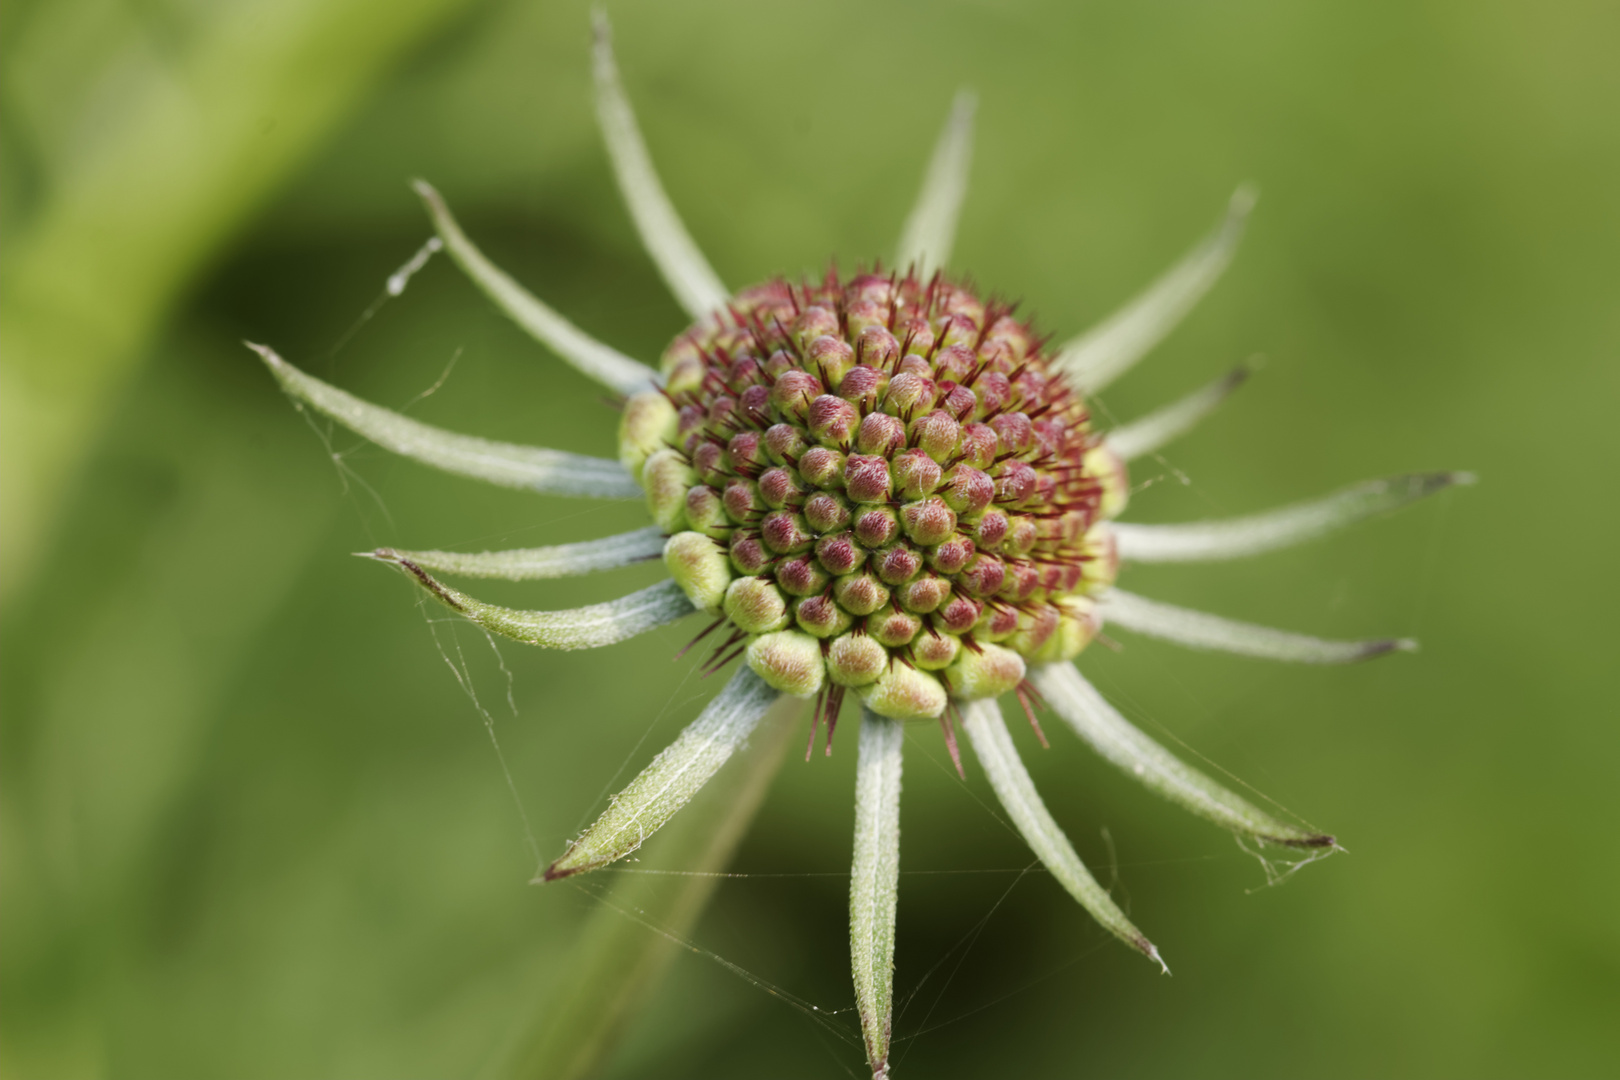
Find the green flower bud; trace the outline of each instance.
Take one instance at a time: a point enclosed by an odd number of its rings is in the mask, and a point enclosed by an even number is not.
[[[834,584],[834,597],[843,608],[855,616],[867,616],[883,607],[890,599],[890,590],[870,573],[848,574],[838,578]]]
[[[738,629],[750,634],[760,634],[783,629],[789,622],[786,602],[778,588],[771,582],[755,577],[733,579],[725,593],[723,603],[724,613]]]
[[[903,720],[935,718],[943,711],[948,701],[947,692],[935,676],[900,663],[894,663],[873,683],[861,688],[859,692],[863,703],[877,715]]]
[[[687,491],[696,480],[696,475],[679,452],[667,448],[650,454],[645,463],[641,480],[646,496],[649,512],[655,522],[667,532],[678,531],[684,524]]]
[[[729,536],[732,526],[719,494],[710,486],[699,484],[688,489],[685,508],[686,519],[689,527],[707,535],[723,539]]]
[[[1114,519],[1125,509],[1129,498],[1129,481],[1126,463],[1103,441],[1085,453],[1082,458],[1083,471],[1096,476],[1101,484],[1101,498],[1097,513],[1102,519]]]
[[[947,668],[957,657],[961,647],[959,638],[954,635],[930,632],[919,635],[913,646],[912,659],[918,668],[928,671],[934,671]]]
[[[711,613],[718,612],[732,577],[727,552],[702,533],[688,531],[675,534],[665,543],[664,561],[672,577],[696,607]]]
[[[675,439],[677,428],[677,409],[662,392],[650,391],[631,395],[627,400],[621,417],[619,431],[619,460],[639,482],[644,465],[649,456]]]
[[[973,700],[996,697],[1015,688],[1024,678],[1026,670],[1025,660],[1016,653],[999,645],[979,641],[977,649],[963,649],[944,675],[954,697],[963,700]]]
[[[847,633],[833,639],[830,643],[825,660],[828,678],[836,685],[851,687],[865,686],[877,680],[889,663],[888,649],[868,635],[856,633]]]
[[[835,636],[849,629],[853,621],[851,615],[832,598],[822,595],[817,595],[798,600],[795,605],[795,620],[802,630],[818,638],[825,638]]]
[[[867,622],[867,631],[874,639],[891,648],[900,648],[910,643],[917,635],[921,628],[921,620],[916,616],[908,613],[886,610],[873,615]]]
[[[797,697],[807,698],[818,692],[823,685],[825,670],[818,640],[796,630],[767,633],[753,640],[746,649],[745,658],[750,668],[772,688]]]

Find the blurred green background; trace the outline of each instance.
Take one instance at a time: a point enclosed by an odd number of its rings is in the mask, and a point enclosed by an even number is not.
[[[980,91],[978,153],[954,262],[1067,336],[1110,310],[1210,228],[1237,182],[1256,181],[1263,197],[1235,269],[1171,340],[1100,402],[1105,415],[1130,418],[1257,352],[1264,372],[1167,460],[1138,469],[1137,521],[1245,512],[1408,468],[1474,468],[1483,483],[1319,544],[1233,565],[1131,569],[1126,587],[1179,603],[1328,635],[1414,634],[1424,651],[1347,669],[1290,669],[1126,638],[1080,666],[1150,732],[1168,731],[1350,848],[1275,889],[1225,834],[1156,801],[1049,722],[1050,752],[1014,727],[1038,783],[1087,860],[1106,868],[1111,837],[1133,916],[1166,952],[1173,979],[1113,944],[1043,875],[924,873],[903,878],[896,988],[913,999],[896,1023],[899,1076],[1600,1076],[1620,1059],[1615,507],[1620,356],[1620,12],[1610,3],[745,3],[612,4],[621,65],[671,196],[729,284],[888,253],[954,89]],[[541,852],[549,858],[712,692],[671,655],[693,629],[684,624],[596,654],[501,648],[513,690],[481,636],[423,618],[403,581],[346,553],[382,543],[476,549],[576,540],[636,526],[639,508],[483,490],[337,438],[343,471],[239,342],[248,337],[369,398],[399,408],[457,366],[413,415],[459,430],[612,456],[614,418],[593,386],[518,333],[442,257],[334,351],[429,229],[405,181],[431,178],[487,252],[585,328],[649,360],[682,325],[619,205],[591,119],[585,5],[455,0],[15,0],[2,10],[4,615],[0,638],[0,990],[5,1077],[485,1077],[569,977],[568,947],[598,904],[581,888],[526,885],[536,862],[480,715],[442,659],[466,660]],[[854,753],[848,728],[830,760],[788,761],[734,865],[759,877],[725,880],[692,937],[704,948],[825,1010],[849,1007],[844,901]],[[859,1051],[769,993],[698,954],[683,954],[607,1068],[614,1077],[837,1076],[861,1072]],[[957,782],[932,731],[917,731],[908,751],[904,870],[1022,868],[1030,856],[987,812],[983,774]],[[653,580],[650,566],[575,582],[478,590],[533,608],[595,601]]]

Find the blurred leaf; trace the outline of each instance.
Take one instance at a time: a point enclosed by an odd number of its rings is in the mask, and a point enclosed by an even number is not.
[[[7,339],[0,389],[6,415],[0,430],[0,548],[0,593],[9,594],[27,573],[65,484],[124,375],[176,296],[333,128],[396,58],[468,0],[249,0],[240,3],[143,5],[112,0],[65,0],[35,5],[19,17],[7,43],[8,184],[25,178],[32,191],[26,209],[8,206],[6,258],[0,278],[0,317]]]

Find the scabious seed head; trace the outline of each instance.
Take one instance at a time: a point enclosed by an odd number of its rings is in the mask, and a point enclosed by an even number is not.
[[[813,694],[827,681],[856,689],[874,712],[896,718],[937,717],[951,694],[965,701],[1002,693],[1023,679],[1024,662],[1071,657],[1095,636],[1092,599],[1112,582],[1118,564],[1105,521],[1122,509],[1129,488],[1124,463],[1093,434],[1085,402],[1054,371],[1040,339],[1005,306],[943,280],[861,274],[844,281],[831,273],[817,284],[774,281],[740,292],[726,311],[699,322],[677,338],[664,355],[665,391],[632,397],[621,430],[621,458],[641,479],[655,521],[674,534],[665,559],[695,605],[720,611],[748,637],[747,661],[772,687]]]

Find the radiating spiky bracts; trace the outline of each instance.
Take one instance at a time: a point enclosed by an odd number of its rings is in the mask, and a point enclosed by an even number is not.
[[[665,558],[695,604],[723,615],[749,640],[747,662],[771,685],[793,694],[816,695],[826,683],[855,688],[872,711],[896,718],[936,717],[950,695],[968,699],[998,695],[1023,679],[1023,662],[1071,658],[1097,629],[1092,598],[1112,581],[1117,564],[1103,521],[1123,508],[1127,488],[1123,462],[1093,432],[1084,400],[1053,371],[1042,340],[1004,304],[986,301],[939,276],[859,274],[844,282],[832,271],[820,282],[770,282],[738,293],[726,310],[702,320],[677,338],[663,356],[664,389],[631,397],[621,431],[621,459],[643,484],[654,519],[672,535]]]

